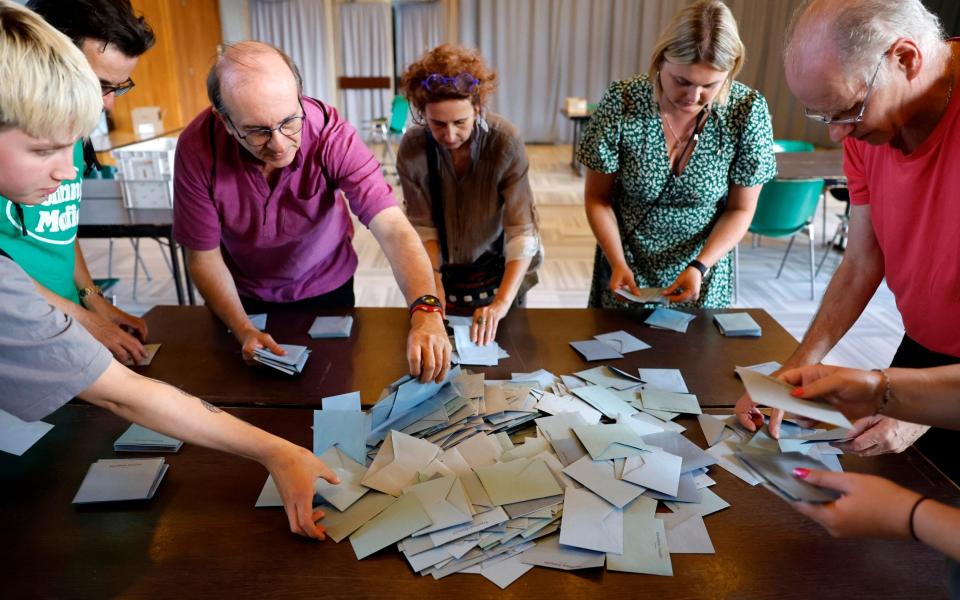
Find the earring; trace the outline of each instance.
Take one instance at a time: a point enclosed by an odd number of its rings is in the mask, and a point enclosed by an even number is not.
[[[478,127],[484,132],[489,132],[489,125],[485,118],[482,112],[477,118],[476,122]]]

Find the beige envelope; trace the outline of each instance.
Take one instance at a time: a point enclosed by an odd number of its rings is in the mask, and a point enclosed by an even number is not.
[[[417,536],[435,532],[458,525],[471,522],[474,513],[471,504],[461,483],[455,475],[430,480],[410,487],[404,490],[404,494],[413,494],[417,496],[431,520],[433,525],[418,531],[412,535]]]
[[[475,468],[475,472],[480,479],[492,502],[496,505],[502,505],[560,495],[564,492],[543,460],[519,458],[513,461]]]
[[[407,435],[392,429],[385,439],[378,453],[361,481],[361,485],[399,497],[404,489],[418,482],[418,472],[425,469],[440,453],[440,448],[432,443]]]

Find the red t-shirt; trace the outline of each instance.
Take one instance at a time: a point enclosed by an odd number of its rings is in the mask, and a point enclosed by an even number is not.
[[[955,92],[946,112],[928,138],[908,156],[887,145],[875,146],[850,138],[844,140],[844,169],[848,178],[851,202],[856,205],[869,205],[873,229],[884,258],[887,283],[894,295],[908,335],[928,350],[960,357],[960,161],[960,94]]]

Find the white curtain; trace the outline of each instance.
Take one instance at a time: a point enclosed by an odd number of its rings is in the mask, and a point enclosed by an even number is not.
[[[443,3],[438,0],[430,2],[399,4],[395,7],[395,29],[397,37],[396,52],[396,76],[401,76],[406,67],[428,51],[448,40],[446,22],[447,18],[446,9]]]
[[[692,2],[687,0],[459,0],[459,37],[463,45],[477,47],[500,75],[500,87],[490,107],[514,123],[528,142],[569,142],[573,129],[559,111],[566,96],[586,97],[590,102],[598,102],[610,82],[647,71],[654,44],[675,13]],[[785,30],[790,16],[801,0],[727,0],[738,23],[747,51],[747,61],[739,81],[760,90],[768,98],[776,137],[802,139],[829,146],[827,131],[804,118],[801,109],[786,87],[781,56]]]
[[[333,43],[331,35],[332,25],[329,21],[332,8],[331,0],[250,0],[251,34],[253,39],[269,43],[281,49],[289,55],[297,65],[302,75],[305,94],[336,105],[335,66],[332,55]]]
[[[393,71],[392,22],[390,5],[383,3],[353,3],[339,5],[340,61],[339,75],[345,77],[391,77]],[[388,116],[393,93],[392,89],[351,90],[340,90],[342,113],[357,129],[363,131],[365,121]]]

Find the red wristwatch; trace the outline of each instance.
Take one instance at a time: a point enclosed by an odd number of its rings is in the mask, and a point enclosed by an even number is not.
[[[441,302],[436,296],[430,295],[424,295],[412,302],[409,308],[410,316],[413,316],[414,312],[419,311],[434,313],[443,313]]]

